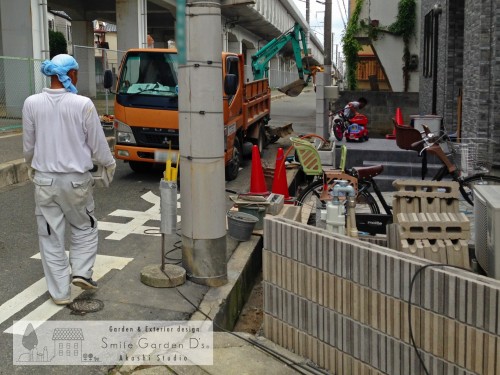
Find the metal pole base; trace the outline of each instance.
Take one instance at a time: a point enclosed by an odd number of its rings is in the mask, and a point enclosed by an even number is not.
[[[226,236],[216,239],[204,239],[194,240],[182,235],[182,265],[186,270],[188,279],[195,283],[212,287],[216,287],[221,286],[227,283],[227,271],[226,248]]]

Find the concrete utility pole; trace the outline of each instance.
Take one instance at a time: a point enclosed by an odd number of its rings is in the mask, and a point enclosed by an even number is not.
[[[185,27],[186,62],[179,63],[179,98],[180,160],[182,248],[182,265],[186,270],[188,279],[196,283],[211,286],[219,286],[227,283],[226,238],[226,217],[223,124],[222,73],[221,53],[222,53],[221,0],[192,0],[186,8]]]
[[[317,103],[319,109],[316,118],[316,133],[327,139],[329,138],[328,118],[329,108],[329,100],[325,96],[325,86],[331,86],[332,58],[331,59],[332,49],[331,45],[332,41],[331,35],[332,15],[332,0],[325,0],[325,7],[324,32],[324,70],[323,74],[318,74],[319,78],[317,85],[316,97]]]

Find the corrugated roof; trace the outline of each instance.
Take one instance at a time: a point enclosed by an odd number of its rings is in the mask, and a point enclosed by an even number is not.
[[[117,30],[116,25],[111,23],[103,22],[96,20],[93,21],[94,32],[117,32]],[[100,29],[100,24],[104,24],[104,30]]]
[[[116,25],[114,24],[107,23],[105,27],[106,32],[116,32],[117,30]]]
[[[52,10],[48,10],[49,12],[53,14],[61,17],[71,21],[71,17],[65,12],[64,11]]]

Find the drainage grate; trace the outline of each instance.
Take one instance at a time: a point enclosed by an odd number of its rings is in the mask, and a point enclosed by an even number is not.
[[[104,308],[104,304],[101,300],[89,298],[78,298],[68,305],[68,308],[72,310],[72,314],[79,315],[84,315],[88,313],[96,312],[101,310]]]

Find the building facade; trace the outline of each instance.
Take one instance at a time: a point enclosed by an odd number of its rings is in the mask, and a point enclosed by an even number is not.
[[[437,2],[429,0],[422,0],[421,16],[423,28],[421,50],[422,55],[420,85],[420,110],[426,113],[433,113],[443,116],[444,129],[450,132],[456,132],[463,138],[486,138],[500,142],[500,132],[498,124],[500,119],[500,105],[498,99],[498,94],[500,87],[500,30],[498,26],[500,21],[500,0],[488,0],[480,2],[469,0],[449,0]],[[499,164],[500,158],[496,157],[495,163]]]

